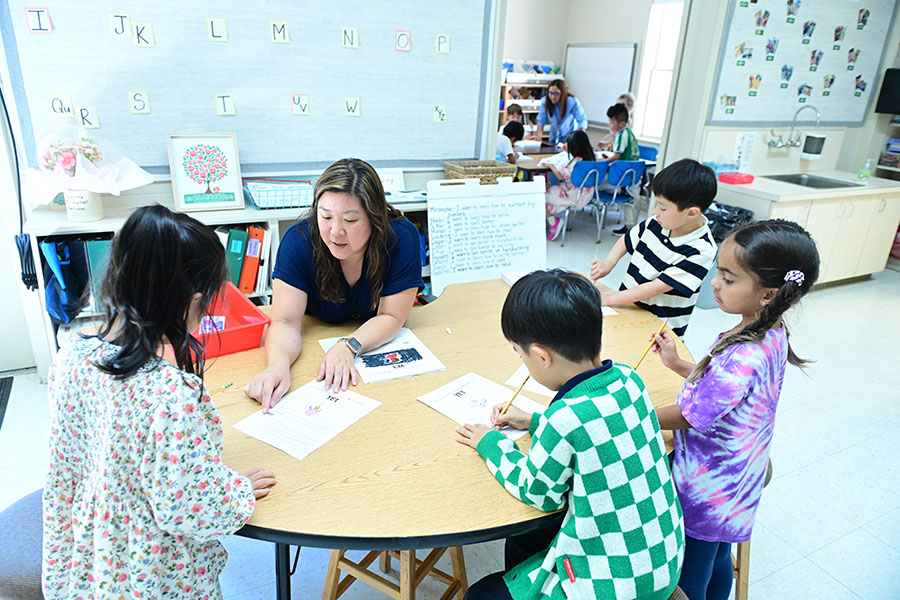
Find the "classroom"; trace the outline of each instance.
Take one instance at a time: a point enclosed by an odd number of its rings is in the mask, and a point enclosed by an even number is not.
[[[0,279],[8,292],[0,296],[0,475],[0,599],[77,598],[371,599],[598,598],[894,600],[900,576],[900,352],[900,3],[890,0],[498,0],[265,3],[1,2],[0,7],[0,190]]]

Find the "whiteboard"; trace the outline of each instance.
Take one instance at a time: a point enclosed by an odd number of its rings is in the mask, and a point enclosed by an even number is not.
[[[490,94],[488,89],[498,0],[461,0],[452,4],[403,0],[364,2],[349,0],[266,3],[255,2],[96,0],[89,2],[34,3],[23,0],[0,0],[0,30],[9,78],[4,84],[12,89],[28,163],[36,167],[36,144],[47,130],[75,123],[81,112],[54,113],[50,98],[63,98],[74,109],[85,106],[99,121],[100,128],[91,130],[153,173],[168,173],[167,132],[236,132],[242,173],[317,170],[344,156],[356,156],[382,167],[401,166],[442,167],[442,160],[481,157],[486,119]],[[131,92],[144,92],[150,112],[132,113]],[[36,7],[47,10],[43,17],[27,10]]]
[[[605,125],[607,121],[606,113],[608,109],[622,93],[632,91],[633,75],[637,44],[569,44],[566,49],[566,54],[564,70],[566,84],[570,92],[578,98],[584,108],[589,121]]]
[[[795,112],[804,105],[813,105],[821,115],[821,126],[858,126],[863,124],[878,87],[883,55],[898,4],[892,0],[868,0],[864,3],[841,0],[794,1],[789,5],[783,0],[731,0],[720,51],[718,73],[710,104],[707,122],[711,125],[762,126],[789,125]],[[799,117],[806,121],[814,118],[814,112],[806,111]]]
[[[427,211],[430,251],[432,293],[438,297],[447,285],[501,278],[502,272],[542,269],[546,267],[545,200],[545,185],[543,177],[535,177],[533,182],[512,182],[512,178],[499,178],[497,184],[482,185],[476,180],[434,180],[427,183],[428,196]]]

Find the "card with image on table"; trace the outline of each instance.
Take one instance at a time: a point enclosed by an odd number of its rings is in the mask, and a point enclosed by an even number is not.
[[[411,330],[403,327],[395,339],[356,358],[354,365],[364,383],[373,383],[445,370],[445,366]],[[340,338],[336,337],[318,340],[320,345],[326,353]]]

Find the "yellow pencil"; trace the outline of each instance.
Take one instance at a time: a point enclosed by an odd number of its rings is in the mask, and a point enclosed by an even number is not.
[[[232,386],[234,382],[230,382],[217,389],[210,393],[210,396],[215,395],[215,394],[224,390]]]
[[[652,347],[655,342],[655,336],[644,352],[635,366],[634,369],[636,371]],[[665,328],[667,324],[669,319],[666,319],[656,333],[656,335],[660,335]]]
[[[530,372],[529,375],[524,379],[522,383],[502,410],[498,415],[503,415],[508,409],[529,379],[530,377]]]

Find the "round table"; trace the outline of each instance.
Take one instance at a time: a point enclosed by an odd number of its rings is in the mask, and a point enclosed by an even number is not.
[[[356,392],[380,401],[382,405],[301,461],[231,427],[260,408],[258,403],[246,397],[242,387],[266,365],[262,348],[210,359],[205,380],[210,391],[232,381],[234,385],[213,397],[225,427],[224,463],[240,471],[257,465],[275,472],[278,482],[269,495],[258,503],[251,519],[238,534],[275,542],[278,598],[290,598],[289,545],[343,549],[398,550],[458,546],[520,534],[561,520],[563,512],[548,514],[521,503],[496,482],[477,453],[454,440],[456,424],[415,398],[472,371],[502,384],[522,363],[500,331],[500,311],[509,288],[502,280],[450,285],[434,303],[413,309],[406,324],[445,365],[446,371],[355,387]],[[646,348],[649,336],[661,323],[653,314],[634,307],[617,307],[618,315],[605,317],[601,357],[633,365]],[[356,324],[329,325],[307,316],[304,321],[304,349],[291,370],[293,390],[314,378],[324,354],[317,340],[351,333]],[[672,404],[683,380],[650,355],[639,370],[656,406]],[[522,391],[525,396],[547,405],[549,398]],[[531,439],[526,435],[517,444],[527,452]],[[680,353],[687,357],[686,348],[677,340]]]

